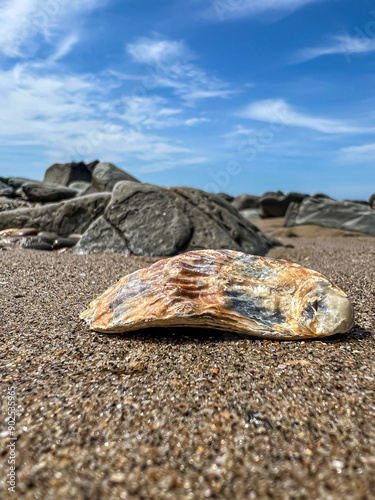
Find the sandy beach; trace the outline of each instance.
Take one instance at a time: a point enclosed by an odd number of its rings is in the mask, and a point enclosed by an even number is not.
[[[375,241],[370,237],[332,238],[284,238],[283,243],[293,244],[294,248],[279,247],[270,252],[269,257],[284,258],[319,271],[343,288],[353,302],[356,312],[356,325],[350,333],[318,341],[271,341],[211,331],[177,329],[144,331],[130,335],[109,336],[90,332],[78,317],[89,303],[120,277],[157,260],[109,254],[81,256],[65,253],[12,250],[0,252],[2,301],[1,356],[3,396],[9,385],[16,388],[16,434],[17,498],[74,499],[121,498],[125,499],[278,498],[371,499],[375,489],[375,336]],[[1,498],[13,498],[9,492],[2,473]],[[4,447],[1,456],[5,473],[8,450]]]

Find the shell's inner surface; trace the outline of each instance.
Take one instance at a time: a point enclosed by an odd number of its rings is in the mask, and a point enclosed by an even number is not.
[[[321,337],[347,332],[353,325],[354,318],[353,307],[344,292],[319,273],[286,261],[259,257],[228,250],[204,250],[190,252],[157,262],[149,267],[135,272],[123,278],[90,304],[89,309],[81,315],[94,331],[117,333],[152,327],[175,326],[213,328],[263,337],[284,339]]]

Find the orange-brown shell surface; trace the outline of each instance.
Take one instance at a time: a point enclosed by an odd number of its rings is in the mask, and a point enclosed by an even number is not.
[[[147,268],[139,270],[123,278],[90,304],[89,309],[80,316],[84,318],[92,330],[109,333],[120,333],[152,327],[169,327],[173,326],[211,328],[275,339],[297,339],[321,337],[349,331],[354,321],[353,307],[344,292],[322,275],[314,271],[286,261],[260,257],[229,250],[204,250],[190,252],[159,261]]]

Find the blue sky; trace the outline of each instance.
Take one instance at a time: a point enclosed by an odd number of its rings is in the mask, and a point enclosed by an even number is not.
[[[2,157],[0,175],[18,175],[40,178],[52,162],[99,159],[113,162],[144,181],[164,185],[189,185],[216,192],[260,194],[267,190],[324,192],[339,198],[368,198],[375,189],[375,4],[369,0],[141,0],[0,0],[0,145]]]

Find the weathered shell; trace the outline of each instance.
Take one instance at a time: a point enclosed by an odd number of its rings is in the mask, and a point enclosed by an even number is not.
[[[94,331],[113,333],[125,332],[151,327],[183,326],[188,327],[213,328],[263,337],[284,339],[321,337],[347,332],[353,325],[354,315],[352,306],[344,292],[319,273],[286,261],[259,257],[228,250],[204,250],[190,252],[157,262],[149,267],[135,272],[123,278],[90,304],[90,309],[81,315]]]

